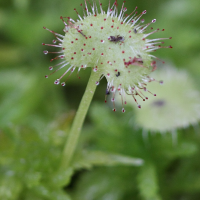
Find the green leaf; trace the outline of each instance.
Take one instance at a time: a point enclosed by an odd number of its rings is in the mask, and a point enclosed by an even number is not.
[[[77,156],[76,157],[73,162],[72,165],[75,169],[88,168],[90,169],[91,168],[94,166],[112,166],[121,165],[136,166],[140,166],[143,164],[143,160],[139,158],[135,158],[118,154],[114,154],[98,151],[94,151],[90,152],[88,151],[84,151],[81,155]]]
[[[35,186],[39,185],[41,178],[41,173],[39,172],[30,172],[25,175],[25,180],[28,188],[31,188]]]
[[[21,185],[20,180],[17,180],[17,179],[13,177],[13,172],[11,171],[7,173],[3,178],[1,176],[0,185],[0,199],[5,200],[16,200],[22,189],[22,183]]]
[[[63,171],[59,171],[54,174],[53,175],[51,180],[51,184],[55,185],[54,186],[54,187],[59,188],[61,188],[67,185],[68,185],[68,184],[71,180],[72,174],[73,176],[73,172],[72,168],[68,168],[67,170]]]
[[[39,185],[41,186],[38,186],[34,188],[26,194],[25,198],[23,198],[27,200],[34,199],[32,200],[39,199],[41,198],[41,200],[45,199],[46,200],[70,200],[70,198],[67,194],[63,189],[60,189],[50,188],[43,185]]]
[[[188,157],[196,153],[198,149],[198,146],[196,144],[189,142],[187,142],[183,141],[183,142],[173,148],[169,149],[166,153],[167,154],[170,156],[183,157]]]
[[[158,190],[159,188],[157,179],[156,170],[154,166],[150,164],[146,164],[140,168],[139,173],[137,177],[138,185],[140,193],[140,194],[144,200],[161,200],[160,196],[159,198]]]

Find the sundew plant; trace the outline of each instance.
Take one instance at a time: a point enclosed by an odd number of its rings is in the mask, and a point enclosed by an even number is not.
[[[127,104],[126,96],[131,95],[140,109],[141,105],[138,104],[137,97],[142,98],[144,101],[149,99],[144,92],[152,93],[153,97],[157,95],[148,90],[148,83],[156,80],[149,75],[157,68],[156,61],[159,59],[151,53],[162,48],[173,48],[170,46],[163,46],[163,40],[172,38],[162,38],[148,39],[148,36],[160,31],[164,31],[164,29],[159,29],[153,30],[151,24],[156,22],[156,18],[148,23],[144,23],[143,17],[147,11],[138,12],[137,7],[129,14],[127,14],[127,9],[124,2],[118,11],[119,4],[116,0],[112,5],[109,0],[107,10],[104,10],[101,2],[91,1],[85,1],[85,5],[81,4],[83,11],[83,16],[80,15],[78,11],[74,9],[78,16],[77,20],[67,17],[60,17],[64,24],[64,36],[45,27],[44,28],[52,33],[55,37],[52,44],[42,44],[44,45],[58,48],[57,52],[50,52],[44,49],[44,54],[52,53],[59,54],[50,61],[61,60],[59,63],[49,67],[50,70],[54,70],[50,75],[60,70],[64,70],[63,74],[55,80],[54,84],[65,86],[67,80],[72,73],[77,69],[77,77],[80,70],[87,68],[91,68],[91,75],[84,95],[82,99],[74,120],[63,154],[62,165],[65,168],[69,166],[79,137],[83,122],[95,91],[97,85],[99,85],[101,79],[105,77],[107,81],[107,87],[105,90],[105,96],[110,95],[113,103],[113,111],[116,111],[115,102],[115,95],[121,95],[122,112],[125,112],[124,104]],[[48,78],[49,74],[44,77]]]
[[[153,0],[129,0],[125,2],[121,0],[78,0],[74,1],[60,0],[53,1],[45,0],[19,0],[7,1],[0,1],[0,149],[0,200],[163,200],[200,200],[200,123],[200,66],[200,42],[199,38],[200,0],[195,0]]]

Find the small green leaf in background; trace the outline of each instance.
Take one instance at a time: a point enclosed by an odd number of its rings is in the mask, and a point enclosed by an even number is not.
[[[156,170],[154,166],[148,163],[147,164],[140,168],[139,172],[137,176],[138,186],[142,199],[147,200],[161,200],[160,196],[159,195],[159,186],[157,178]]]
[[[138,158],[134,158],[122,155],[107,153],[109,152],[92,151],[94,152],[88,151],[84,151],[80,157],[80,155],[76,157],[72,164],[73,168],[78,169],[82,169],[84,168],[89,169],[95,166],[110,166],[123,165],[136,166],[140,166],[143,164],[143,160]]]

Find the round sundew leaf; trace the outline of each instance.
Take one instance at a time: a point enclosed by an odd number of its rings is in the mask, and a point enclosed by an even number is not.
[[[107,80],[106,96],[112,93],[111,102],[112,100],[114,106],[113,111],[116,111],[115,104],[115,95],[117,92],[121,96],[122,104],[126,104],[126,95],[132,95],[139,108],[141,108],[135,97],[140,94],[141,90],[146,90],[147,83],[153,81],[149,75],[149,74],[156,69],[156,63],[152,58],[157,58],[149,53],[161,48],[173,48],[170,46],[161,46],[163,40],[172,38],[163,38],[149,39],[148,36],[160,31],[164,31],[164,29],[151,30],[150,25],[156,22],[155,18],[151,22],[144,24],[144,19],[141,19],[146,12],[146,9],[140,13],[137,12],[137,6],[129,15],[125,15],[128,8],[124,7],[124,1],[120,10],[116,1],[111,6],[109,2],[107,11],[104,11],[101,2],[98,7],[96,2],[88,3],[85,0],[85,8],[83,8],[83,16],[80,15],[76,9],[75,10],[79,19],[75,20],[69,17],[60,17],[65,26],[63,30],[65,35],[59,34],[45,27],[43,28],[54,34],[55,38],[52,44],[41,43],[44,45],[54,47],[58,47],[60,50],[56,52],[43,51],[45,55],[52,53],[56,53],[56,57],[51,59],[51,61],[61,59],[62,61],[54,66],[50,66],[51,71],[55,68],[53,72],[45,76],[46,78],[59,70],[64,70],[63,74],[55,80],[54,84],[65,86],[69,76],[78,68],[78,74],[81,69],[90,68],[95,72],[99,71],[99,80],[96,80],[96,85],[98,85],[100,81],[104,76]],[[69,74],[67,78],[63,81],[64,77]],[[121,112],[125,112],[124,107]]]
[[[199,101],[200,95],[199,91],[196,90],[193,80],[185,70],[178,70],[172,67],[167,67],[167,66],[162,69],[158,70],[154,75],[155,79],[159,80],[163,77],[164,84],[160,85],[156,83],[151,83],[148,88],[148,90],[157,94],[157,96],[149,99],[143,106],[141,110],[136,110],[135,123],[139,126],[148,131],[159,132],[164,132],[171,131],[175,130],[179,128],[185,128],[191,125],[197,124],[200,118],[200,105]]]

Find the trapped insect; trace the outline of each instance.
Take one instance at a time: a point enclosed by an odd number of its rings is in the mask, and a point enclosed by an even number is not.
[[[116,37],[114,36],[110,36],[110,41],[115,43],[120,42],[122,42],[126,39],[122,36],[118,35]]]
[[[116,75],[116,77],[120,76],[120,72],[119,71]]]

